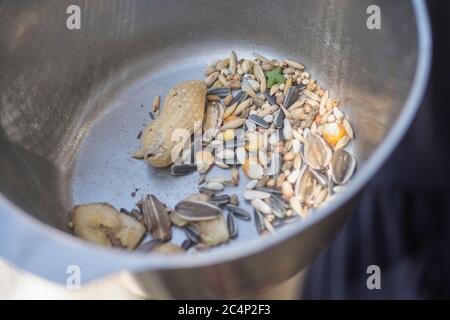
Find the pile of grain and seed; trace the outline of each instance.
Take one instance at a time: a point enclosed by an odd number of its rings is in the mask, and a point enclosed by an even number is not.
[[[302,64],[291,60],[271,60],[254,53],[254,59],[239,59],[233,51],[228,58],[214,62],[205,69],[205,81],[187,81],[177,85],[167,93],[163,107],[159,111],[160,97],[155,97],[152,110],[153,120],[140,136],[142,147],[132,157],[146,160],[153,167],[170,167],[171,174],[178,177],[198,172],[199,192],[179,201],[172,209],[152,194],[139,201],[133,210],[117,210],[105,203],[75,206],[71,224],[77,236],[102,245],[164,253],[197,252],[225,243],[238,236],[236,218],[253,222],[259,234],[272,233],[283,223],[296,217],[305,218],[315,209],[327,204],[343,188],[355,171],[356,161],[352,154],[344,149],[354,137],[353,129],[344,113],[339,108],[339,101],[335,99],[311,77]],[[236,187],[240,182],[240,169],[250,179],[242,195],[224,193],[224,189]],[[171,242],[172,227],[183,228],[187,239],[179,246]],[[223,177],[207,177],[213,166],[230,170],[230,174]],[[252,213],[239,206],[240,196],[254,208]],[[148,231],[152,240],[140,244]]]

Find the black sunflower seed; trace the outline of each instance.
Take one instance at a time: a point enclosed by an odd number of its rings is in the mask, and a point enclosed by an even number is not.
[[[264,223],[264,219],[261,213],[259,213],[255,208],[254,213],[254,215],[255,225],[258,232],[258,233],[262,233],[266,228]]]
[[[227,217],[227,225],[229,233],[230,238],[235,238],[238,234],[238,228],[233,216],[230,212]]]
[[[239,91],[233,98],[229,105],[231,106],[237,103],[240,103],[246,99],[248,95],[247,93],[243,91]]]
[[[277,218],[282,219],[285,217],[286,211],[282,205],[276,200],[275,201],[273,197],[271,197],[269,201],[269,206],[271,207],[272,211],[272,212]]]
[[[230,89],[226,87],[223,87],[219,88],[213,88],[208,90],[207,95],[213,95],[221,97],[219,98],[224,98],[227,96],[231,93]]]
[[[194,164],[177,164],[171,166],[171,174],[175,176],[181,176],[188,175],[196,171],[197,170],[197,166]]]
[[[298,89],[295,87],[290,87],[287,93],[283,104],[286,109],[290,107],[298,98],[299,96]]]
[[[259,126],[266,129],[270,128],[270,124],[269,124],[264,120],[258,116],[254,114],[248,117],[248,121],[249,120]]]
[[[196,244],[190,239],[185,239],[181,245],[182,248],[186,251],[188,250]]]
[[[245,210],[237,206],[233,206],[235,205],[228,204],[227,206],[226,204],[226,209],[230,212],[237,218],[242,220],[247,221],[251,220],[251,218],[250,213],[249,213]]]
[[[274,124],[275,128],[279,129],[282,128],[285,118],[285,113],[280,109],[275,115],[274,120]]]

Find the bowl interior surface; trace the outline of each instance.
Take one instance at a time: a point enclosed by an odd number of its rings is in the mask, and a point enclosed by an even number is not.
[[[384,140],[402,112],[415,78],[418,55],[418,37],[413,5],[407,1],[342,0],[338,1],[219,1],[113,1],[13,1],[0,1],[0,122],[0,191],[16,205],[34,217],[55,228],[69,232],[67,226],[72,205],[106,201],[118,208],[132,208],[142,195],[153,193],[172,207],[182,197],[196,192],[196,174],[185,177],[172,177],[167,169],[151,169],[146,163],[129,157],[140,146],[136,135],[150,122],[149,113],[154,96],[162,96],[179,81],[192,79],[204,79],[203,70],[208,63],[227,56],[232,49],[241,58],[251,58],[254,51],[270,58],[288,58],[303,63],[318,82],[340,101],[343,110],[350,118],[356,137],[351,146],[358,163],[357,175],[364,171],[367,161]],[[66,9],[72,3],[79,5],[82,11],[81,30],[68,30],[65,25]],[[373,4],[382,7],[382,30],[369,30],[366,25],[368,7]],[[240,235],[230,246],[242,244],[258,236],[252,222],[239,222]],[[246,181],[241,173],[240,189],[228,188],[226,193],[241,193]],[[174,242],[180,243],[185,236],[178,230],[174,236]],[[222,170],[216,169],[210,175],[223,175]]]

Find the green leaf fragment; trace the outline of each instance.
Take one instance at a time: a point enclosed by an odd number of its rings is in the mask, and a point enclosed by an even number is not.
[[[277,84],[281,84],[285,83],[286,79],[283,75],[282,72],[282,70],[279,66],[271,71],[266,71],[265,74],[267,78],[267,87],[270,89],[273,85]]]

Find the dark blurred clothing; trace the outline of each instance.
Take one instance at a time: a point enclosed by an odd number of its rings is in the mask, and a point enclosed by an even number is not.
[[[407,299],[450,298],[450,104],[447,96],[450,91],[450,1],[430,0],[428,4],[433,30],[433,65],[429,84],[425,98],[412,126],[398,148],[365,190],[361,201],[337,240],[313,263],[308,273],[304,295],[305,299],[357,299],[388,298]],[[368,290],[366,286],[367,275],[366,268],[373,264],[381,266],[381,290]]]

